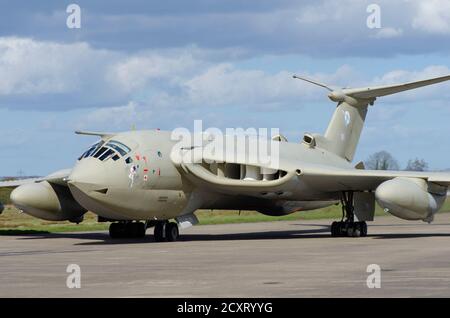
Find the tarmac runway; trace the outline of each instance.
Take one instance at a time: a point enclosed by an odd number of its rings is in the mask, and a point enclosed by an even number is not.
[[[142,240],[110,240],[106,232],[49,234],[10,236],[0,236],[0,297],[286,297],[409,297],[450,296],[450,214],[442,214],[431,224],[404,221],[390,217],[382,217],[369,224],[369,236],[364,238],[331,238],[329,234],[329,220],[279,222],[197,226],[183,231],[179,241],[172,243],[155,243],[151,234]],[[69,289],[66,284],[68,274],[66,270],[69,264],[78,264],[81,270],[81,288]],[[369,274],[366,270],[369,264],[378,264],[381,269],[381,288],[368,288],[366,282]]]

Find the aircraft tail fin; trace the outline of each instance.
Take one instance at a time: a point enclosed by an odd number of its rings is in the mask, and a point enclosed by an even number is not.
[[[331,92],[327,95],[331,100],[338,103],[324,136],[327,140],[328,150],[333,152],[349,161],[352,161],[355,153],[364,124],[369,104],[373,105],[377,97],[389,95],[409,90],[450,80],[450,75],[430,79],[400,84],[382,86],[358,88],[332,89],[327,85],[308,79],[296,76],[294,78],[300,79],[325,88]]]

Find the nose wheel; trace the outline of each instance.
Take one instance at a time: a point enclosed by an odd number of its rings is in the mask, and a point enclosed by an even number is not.
[[[156,242],[172,242],[177,240],[179,236],[179,231],[177,223],[173,222],[163,221],[156,223],[154,230],[154,237]]]
[[[355,222],[354,209],[353,192],[343,192],[341,199],[342,210],[343,216],[341,222],[333,222],[331,226],[331,233],[332,237],[363,237],[367,236],[367,225],[365,221],[359,222]]]

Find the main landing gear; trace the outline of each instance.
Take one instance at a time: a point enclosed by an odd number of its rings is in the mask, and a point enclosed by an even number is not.
[[[179,236],[179,232],[177,223],[173,222],[163,221],[159,221],[155,224],[154,233],[154,237],[156,242],[172,242],[177,240]]]
[[[341,222],[333,222],[331,226],[331,235],[334,237],[363,237],[367,236],[367,225],[365,221],[359,222],[355,222],[353,194],[353,192],[342,192],[341,202],[343,215]]]
[[[145,237],[146,229],[154,226],[154,235],[155,241],[160,242],[172,242],[177,240],[179,236],[178,224],[174,222],[170,222],[166,220],[164,221],[149,221],[145,223],[141,222],[125,221],[115,222],[110,225],[109,229],[109,233],[111,238],[141,238]]]
[[[119,222],[111,223],[109,229],[109,233],[111,238],[141,238],[145,237],[146,227],[146,223],[140,222],[122,221],[124,222]]]

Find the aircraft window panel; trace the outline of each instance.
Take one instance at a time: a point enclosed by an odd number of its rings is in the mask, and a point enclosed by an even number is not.
[[[109,143],[106,145],[112,148],[118,152],[119,154],[123,156],[126,155],[127,152],[121,148],[114,144]]]
[[[110,141],[114,144],[116,144],[124,149],[127,153],[131,151],[131,149],[129,147],[122,143],[117,141]]]
[[[99,158],[99,160],[103,161],[108,158],[114,154],[114,151],[112,149],[108,149],[107,151],[102,154]]]
[[[79,160],[81,160],[83,157],[84,159],[88,151],[84,152],[78,159]]]
[[[109,149],[105,147],[101,147],[94,155],[94,158],[98,158],[100,156],[106,151]]]
[[[123,156],[130,152],[131,150],[129,147],[122,143],[114,140],[110,140],[106,145],[112,148],[118,152]]]
[[[86,156],[87,157],[93,156],[101,147],[104,143],[102,140],[101,142],[99,142],[92,147],[91,150]]]
[[[101,141],[93,144],[84,152],[83,153],[78,159],[79,160],[86,158],[93,154],[95,150],[103,144],[103,142]]]
[[[130,152],[131,152],[131,148],[120,142],[114,140],[110,140],[106,145],[104,141],[99,141],[89,147],[78,159],[79,160],[92,156],[102,161],[106,160],[112,157],[114,161],[116,161]],[[132,162],[131,158],[128,160]]]
[[[87,152],[86,150],[84,157],[89,157],[93,152],[96,148],[96,146],[91,147]]]

